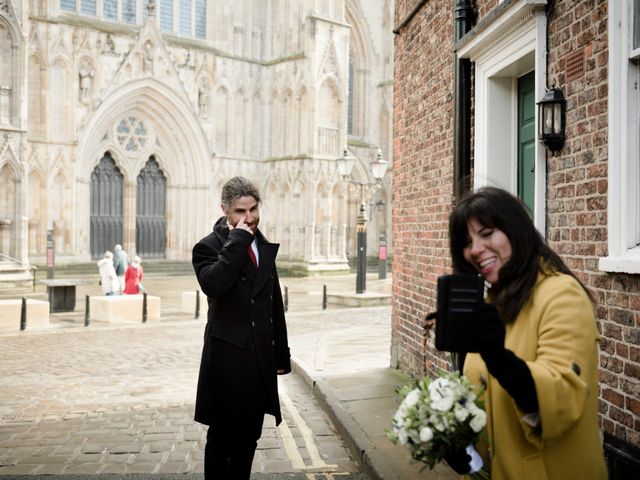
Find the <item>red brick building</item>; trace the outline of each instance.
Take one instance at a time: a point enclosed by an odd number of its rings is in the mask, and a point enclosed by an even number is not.
[[[640,140],[640,3],[630,0],[397,0],[395,24],[394,153],[393,229],[394,233],[392,365],[418,376],[449,365],[448,356],[436,351],[432,339],[423,340],[424,315],[435,309],[437,275],[450,272],[447,226],[448,214],[457,197],[471,186],[498,185],[521,197],[532,212],[537,227],[597,299],[597,314],[600,332],[600,375],[601,423],[612,478],[622,478],[626,469],[637,467],[640,438]],[[565,145],[554,153],[537,139],[538,103],[553,86],[559,90],[566,101]]]

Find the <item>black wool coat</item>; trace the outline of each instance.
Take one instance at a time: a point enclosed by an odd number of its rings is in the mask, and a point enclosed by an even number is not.
[[[278,425],[281,421],[277,383],[277,370],[291,371],[290,357],[282,296],[275,261],[279,245],[268,242],[258,229],[255,236],[259,254],[259,269],[255,268],[248,254],[253,235],[242,229],[228,229],[226,216],[216,222],[212,233],[200,240],[193,248],[192,261],[200,287],[207,296],[209,308],[199,375],[195,412],[195,421],[211,426],[222,417],[245,414],[251,412],[273,414]]]

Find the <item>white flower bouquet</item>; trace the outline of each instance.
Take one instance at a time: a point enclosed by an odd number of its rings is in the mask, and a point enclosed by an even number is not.
[[[403,399],[392,421],[392,431],[388,431],[388,436],[392,442],[405,445],[409,448],[412,459],[423,463],[431,469],[449,453],[465,451],[482,463],[477,453],[471,447],[472,455],[468,447],[476,442],[486,423],[486,415],[482,403],[477,397],[468,379],[456,372],[450,372],[434,380],[426,378],[402,387],[398,392]]]

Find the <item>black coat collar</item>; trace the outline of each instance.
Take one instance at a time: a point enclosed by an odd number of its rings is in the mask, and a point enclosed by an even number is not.
[[[259,265],[257,270],[247,254],[242,266],[241,269],[245,276],[254,283],[251,295],[255,295],[264,285],[275,267],[275,261],[279,248],[279,244],[269,242],[258,228],[255,233],[255,237],[259,254],[258,259]],[[214,232],[223,245],[226,241],[229,234],[229,229],[227,225],[227,217],[223,216],[217,220],[214,226]]]

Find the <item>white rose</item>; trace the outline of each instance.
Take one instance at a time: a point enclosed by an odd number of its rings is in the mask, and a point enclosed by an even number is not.
[[[438,378],[428,385],[432,408],[439,411],[448,411],[452,409],[455,399],[453,394],[454,392],[450,389],[451,384],[449,380],[445,378]]]
[[[432,407],[436,410],[444,412],[452,409],[454,401],[452,397],[441,397],[436,399],[432,398]]]
[[[409,408],[417,404],[419,400],[420,393],[418,389],[414,389],[406,396],[403,403]]]
[[[398,431],[398,438],[400,442],[402,445],[406,445],[408,441],[408,435],[406,431],[402,429]]]
[[[481,431],[484,427],[486,423],[486,413],[480,409],[475,412],[470,424],[472,430],[477,433]]]
[[[455,416],[458,421],[463,422],[469,415],[469,411],[461,405],[460,404],[456,404],[454,411]]]
[[[433,431],[428,427],[422,427],[420,431],[420,441],[422,442],[426,442],[430,441],[433,437]]]

